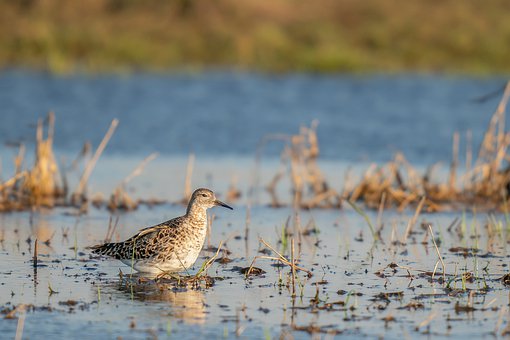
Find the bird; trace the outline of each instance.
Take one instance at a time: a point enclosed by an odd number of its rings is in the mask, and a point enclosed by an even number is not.
[[[186,209],[186,213],[182,216],[174,218],[156,225],[142,229],[137,233],[125,241],[116,243],[107,243],[90,247],[93,253],[112,257],[130,266],[135,270],[141,273],[157,274],[177,272],[186,270],[194,264],[203,246],[207,229],[207,209],[218,206],[234,210],[230,206],[216,198],[214,192],[205,188],[199,188],[193,192]]]

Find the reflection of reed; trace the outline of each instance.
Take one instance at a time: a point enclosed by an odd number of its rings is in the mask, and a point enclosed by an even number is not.
[[[197,290],[176,287],[175,283],[155,283],[154,281],[142,282],[125,279],[114,287],[132,299],[144,302],[166,302],[171,307],[169,314],[176,318],[180,319],[189,324],[204,324],[206,315],[205,310],[204,297],[201,291]]]
[[[49,221],[42,219],[38,219],[36,223],[34,224],[33,229],[32,236],[33,234],[34,239],[39,241],[39,248],[38,250],[40,254],[49,254],[53,252],[53,250],[51,247],[51,243],[52,239],[56,232],[53,227]]]

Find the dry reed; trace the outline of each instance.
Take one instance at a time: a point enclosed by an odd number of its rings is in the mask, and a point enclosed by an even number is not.
[[[108,208],[110,211],[123,210],[129,211],[130,210],[135,210],[138,206],[140,202],[131,198],[126,189],[128,183],[141,174],[146,165],[157,157],[158,155],[157,153],[153,153],[147,157],[125,178],[114,190],[110,197],[108,204]]]
[[[505,113],[510,94],[510,80],[499,104],[489,123],[477,156],[473,159],[471,143],[471,133],[467,133],[466,162],[464,173],[459,172],[459,155],[460,135],[456,132],[453,137],[451,162],[447,178],[435,182],[431,179],[438,164],[433,164],[422,174],[408,162],[403,154],[397,153],[393,160],[381,166],[372,163],[357,184],[352,181],[350,175],[346,173],[344,188],[340,194],[329,184],[319,166],[318,160],[320,152],[316,130],[319,122],[313,121],[310,127],[302,127],[297,135],[272,135],[263,137],[257,149],[256,168],[260,163],[262,149],[269,140],[284,141],[284,146],[281,155],[281,165],[266,187],[271,199],[271,206],[278,207],[286,204],[278,197],[277,188],[283,180],[289,180],[291,187],[291,198],[288,203],[295,208],[340,208],[344,199],[353,202],[363,202],[368,208],[377,209],[382,212],[385,207],[394,207],[401,211],[415,206],[416,216],[422,211],[430,212],[448,210],[456,210],[475,205],[478,210],[498,209],[504,211],[510,210],[507,198],[510,194],[510,155],[508,149],[510,142],[510,132],[505,130]],[[119,122],[114,120],[91,160],[87,164],[75,191],[69,199],[65,177],[61,175],[52,150],[55,115],[50,113],[46,121],[48,126],[46,140],[44,136],[44,121],[38,121],[36,136],[36,155],[34,168],[23,170],[25,147],[21,145],[15,161],[15,174],[4,182],[0,182],[0,212],[31,209],[35,207],[53,207],[57,205],[76,205],[82,213],[87,211],[86,185],[94,167]],[[138,205],[127,194],[123,187],[127,179],[134,177],[143,167],[144,163],[111,194],[109,209],[133,209]],[[191,153],[187,164],[183,203],[187,203],[191,194],[191,181],[195,157]],[[231,202],[241,195],[233,180],[228,196]],[[409,224],[403,241],[405,242],[415,222],[417,218]],[[259,184],[257,173],[251,190]]]
[[[75,204],[80,205],[84,202],[86,202],[85,189],[89,178],[99,158],[104,150],[115,130],[118,124],[118,119],[113,119],[107,132],[100,143],[93,156],[86,166],[84,171],[80,179],[78,186],[76,190],[71,197],[71,201]]]
[[[0,212],[30,210],[43,207],[52,208],[56,206],[73,206],[79,208],[79,214],[87,211],[88,198],[86,194],[86,187],[91,174],[99,158],[106,147],[118,124],[118,120],[114,119],[100,144],[92,157],[86,165],[76,189],[70,196],[68,192],[66,176],[60,171],[56,161],[53,149],[53,143],[55,124],[55,114],[51,111],[45,120],[39,120],[37,125],[36,134],[35,159],[33,167],[25,170],[23,166],[25,155],[25,145],[19,145],[19,151],[14,160],[15,173],[12,177],[0,183]],[[134,202],[127,194],[125,190],[126,184],[141,173],[145,165],[154,158],[156,154],[152,154],[143,161],[115,190],[110,199],[109,208],[113,210],[121,208],[128,209],[136,208],[139,202]],[[72,168],[76,168],[78,160],[87,154],[91,146],[86,145],[76,160],[72,163]],[[103,205],[101,201],[96,204]]]
[[[316,132],[318,121],[313,121],[310,127],[302,127],[299,134],[290,136],[278,135],[274,139],[282,140],[286,143],[281,154],[282,166],[282,170],[278,171],[266,188],[270,195],[272,200],[272,206],[277,207],[281,205],[280,201],[276,193],[276,188],[280,181],[287,176],[290,180],[292,189],[292,204],[294,207],[309,208],[337,208],[341,206],[341,199],[339,194],[335,190],[330,187],[325,178],[317,163],[319,152],[318,138]],[[265,137],[264,141],[269,140],[269,137]]]
[[[245,272],[245,277],[249,277],[254,269],[254,265],[257,259],[267,259],[276,261],[280,262],[285,265],[289,266],[291,268],[291,272],[294,274],[297,270],[302,271],[307,273],[308,277],[312,277],[313,275],[311,271],[296,265],[293,252],[291,253],[292,257],[291,262],[284,256],[265,241],[261,238],[258,240],[265,245],[265,246],[278,256],[276,257],[272,256],[260,255],[254,257],[250,265],[249,269]]]
[[[434,182],[432,178],[439,164],[430,165],[423,174],[410,164],[402,153],[397,153],[393,160],[381,166],[376,164],[371,164],[357,183],[353,183],[349,170],[345,177],[344,188],[340,195],[330,186],[318,165],[319,146],[316,133],[317,121],[312,122],[311,127],[303,127],[298,134],[289,136],[285,135],[265,136],[262,145],[269,140],[280,140],[285,142],[281,156],[282,165],[267,186],[267,190],[271,198],[271,206],[277,207],[284,205],[276,193],[276,187],[285,178],[290,179],[292,195],[289,204],[300,208],[339,208],[343,200],[354,202],[363,202],[367,207],[381,211],[385,207],[395,207],[399,211],[415,206],[418,214],[423,210],[429,212],[460,209],[474,205],[483,210],[494,209],[509,211],[507,198],[510,194],[510,156],[508,149],[510,142],[510,131],[505,131],[505,113],[510,94],[510,80],[506,86],[500,102],[490,121],[479,150],[478,156],[473,160],[471,141],[472,137],[470,131],[466,135],[466,166],[462,174],[459,169],[459,155],[460,135],[456,132],[453,137],[452,146],[452,157],[447,178]],[[414,222],[408,225],[404,241],[412,230]],[[257,152],[257,162],[259,162],[260,152]]]
[[[428,230],[429,232],[433,243],[439,260],[442,266],[442,270],[443,284],[447,283],[446,282],[446,268],[440,252],[435,239],[432,229],[431,225],[429,223],[428,228]],[[435,274],[435,270],[434,268],[434,272]]]

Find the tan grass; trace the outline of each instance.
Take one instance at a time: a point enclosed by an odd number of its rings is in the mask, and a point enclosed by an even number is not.
[[[282,165],[269,183],[267,189],[271,198],[271,204],[274,208],[285,204],[276,194],[276,188],[282,180],[288,179],[291,184],[291,198],[288,204],[302,208],[339,208],[343,200],[354,202],[363,202],[367,207],[381,211],[386,207],[393,207],[400,211],[414,207],[416,212],[414,220],[410,221],[403,239],[404,242],[411,231],[417,216],[422,211],[430,212],[448,210],[456,210],[475,205],[480,209],[491,209],[508,210],[507,198],[510,188],[510,155],[508,151],[510,144],[510,132],[505,130],[505,113],[510,94],[510,81],[508,81],[497,109],[492,117],[480,147],[478,156],[473,164],[470,132],[466,138],[466,167],[464,173],[459,173],[459,164],[460,134],[456,132],[452,140],[452,160],[450,164],[448,177],[434,181],[434,172],[440,164],[432,164],[423,174],[411,165],[402,153],[397,153],[393,160],[382,165],[371,164],[357,183],[353,183],[349,170],[345,177],[344,187],[340,195],[328,182],[318,165],[319,147],[316,132],[318,123],[314,121],[310,127],[302,127],[298,134],[289,136],[283,135],[268,136],[263,139],[263,144],[272,138],[284,141],[284,147],[281,155]]]
[[[118,124],[118,120],[114,119],[103,139],[90,160],[86,165],[76,189],[72,195],[68,196],[66,175],[60,172],[53,149],[53,143],[55,124],[55,114],[51,111],[45,120],[40,119],[37,124],[36,135],[35,162],[31,168],[24,169],[25,147],[20,145],[18,153],[14,160],[15,174],[4,182],[0,182],[0,212],[36,209],[41,207],[50,208],[57,206],[74,206],[79,208],[79,213],[86,213],[88,198],[85,189],[91,174],[99,158],[113,134]],[[108,207],[112,210],[121,209],[134,209],[138,206],[139,202],[132,199],[127,193],[125,187],[132,179],[141,174],[146,164],[155,158],[157,154],[151,154],[128,175],[115,189],[111,196]],[[89,148],[87,143],[79,157],[86,155]],[[95,199],[94,204],[103,206],[104,200]],[[148,204],[161,203],[156,200],[144,202]],[[73,163],[72,167],[76,168],[77,159]]]
[[[330,187],[317,162],[319,155],[319,149],[318,140],[316,132],[318,121],[313,121],[310,127],[302,127],[299,134],[288,136],[277,135],[276,139],[285,141],[285,145],[281,154],[282,165],[282,169],[288,169],[278,171],[269,184],[267,190],[271,196],[272,200],[272,206],[277,207],[281,204],[276,192],[276,188],[280,181],[286,177],[291,181],[292,201],[292,206],[300,208],[329,208],[340,207],[341,197],[335,190]],[[269,140],[268,136],[263,140]]]

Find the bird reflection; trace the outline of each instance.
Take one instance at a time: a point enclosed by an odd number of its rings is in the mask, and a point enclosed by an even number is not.
[[[168,314],[189,324],[204,324],[206,316],[204,297],[203,293],[199,290],[181,287],[175,282],[163,282],[136,275],[131,276],[122,278],[115,284],[111,284],[101,288],[105,292],[115,289],[124,297],[143,302],[162,302],[168,304],[170,308]]]

